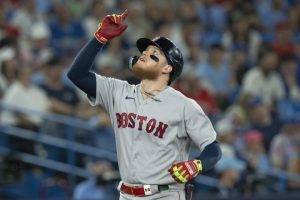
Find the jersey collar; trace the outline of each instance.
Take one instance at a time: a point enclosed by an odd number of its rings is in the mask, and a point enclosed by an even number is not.
[[[164,94],[169,88],[171,86],[165,86],[167,87],[158,94],[152,97],[149,97],[152,99],[156,102],[163,102],[163,98]],[[139,84],[138,83],[137,87],[136,87],[134,92],[139,92],[142,97],[142,95],[140,89],[141,85]]]

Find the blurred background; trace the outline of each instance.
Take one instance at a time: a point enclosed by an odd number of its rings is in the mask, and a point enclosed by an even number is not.
[[[298,199],[300,191],[300,0],[140,0],[0,0],[0,199],[77,199],[115,200],[119,196],[116,187],[120,179],[116,159],[114,136],[107,113],[101,107],[93,108],[86,102],[86,97],[69,82],[65,75],[77,52],[93,36],[99,21],[107,14],[120,13],[127,8],[130,13],[125,23],[130,26],[121,37],[115,39],[103,48],[101,55],[96,58],[93,68],[96,73],[125,80],[133,84],[139,83],[127,69],[127,61],[129,57],[138,54],[134,41],[141,37],[153,38],[158,35],[168,37],[176,43],[184,55],[185,63],[182,75],[172,86],[196,101],[210,118],[217,132],[223,156],[214,169],[193,179],[194,188],[193,199]],[[191,159],[200,153],[194,146],[191,150]]]

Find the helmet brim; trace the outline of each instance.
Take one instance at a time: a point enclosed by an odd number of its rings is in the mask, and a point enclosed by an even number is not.
[[[139,50],[141,53],[145,50],[146,50],[147,47],[151,45],[155,46],[161,49],[161,48],[158,44],[151,40],[147,38],[141,38],[136,41],[136,45]]]

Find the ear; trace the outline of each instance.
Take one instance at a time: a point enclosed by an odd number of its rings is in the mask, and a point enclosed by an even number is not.
[[[162,70],[162,73],[165,74],[169,74],[172,70],[173,69],[172,66],[167,64],[167,65],[164,66]]]

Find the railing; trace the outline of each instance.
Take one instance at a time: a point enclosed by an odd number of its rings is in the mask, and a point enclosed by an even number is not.
[[[11,105],[0,103],[0,111],[8,111],[14,113],[20,113],[30,115],[36,115],[43,119],[57,123],[62,124],[66,127],[66,139],[60,138],[45,134],[42,132],[36,132],[0,123],[0,134],[5,134],[10,137],[17,137],[23,139],[30,140],[38,143],[52,146],[56,148],[61,148],[67,150],[67,159],[65,163],[41,157],[37,155],[34,155],[22,152],[13,152],[13,157],[24,162],[52,170],[62,172],[68,174],[68,180],[72,186],[75,184],[75,176],[88,178],[91,174],[84,168],[76,167],[75,162],[75,153],[80,153],[94,158],[105,159],[116,163],[116,153],[105,149],[97,148],[76,142],[75,139],[75,130],[78,129],[84,130],[88,132],[88,134],[96,134],[96,130],[86,122],[80,119],[51,113],[42,113],[26,109],[22,109],[10,106]],[[12,154],[11,149],[8,147],[0,147],[0,154]]]

